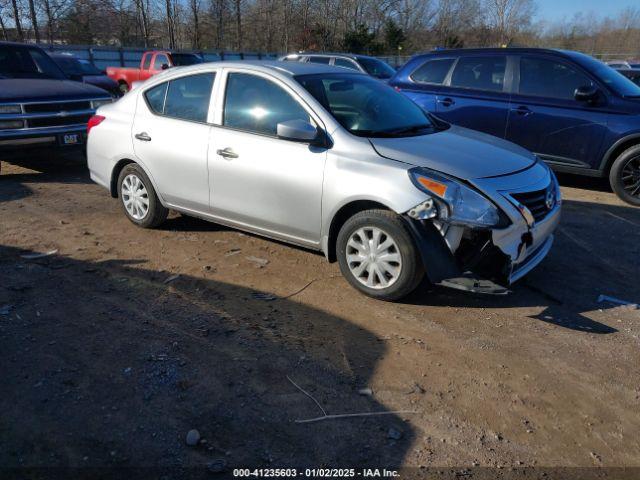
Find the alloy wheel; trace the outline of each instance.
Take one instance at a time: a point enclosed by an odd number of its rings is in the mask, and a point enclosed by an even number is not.
[[[134,174],[129,174],[123,179],[121,192],[122,194],[122,200],[126,210],[132,218],[139,221],[145,218],[149,211],[149,196],[146,187],[140,178]]]
[[[625,192],[634,197],[640,197],[640,156],[629,159],[622,169],[621,178],[622,186]]]
[[[349,239],[345,253],[348,266],[351,273],[357,280],[368,288],[377,289],[388,288],[396,282],[400,275],[402,268],[402,257],[396,242],[388,233],[379,228],[371,226],[360,228],[353,233]]]

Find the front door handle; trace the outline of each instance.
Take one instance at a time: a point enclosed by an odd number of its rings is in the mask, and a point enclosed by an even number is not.
[[[139,140],[148,142],[151,141],[151,137],[145,132],[141,132],[134,135],[135,138]]]
[[[512,108],[511,111],[519,115],[523,116],[527,116],[532,114],[533,112],[526,106],[518,106],[520,107]]]
[[[451,98],[448,97],[443,99],[438,99],[438,103],[445,107],[448,107],[455,104],[455,101]]]
[[[233,149],[226,147],[228,148],[222,149],[217,149],[216,153],[221,156],[228,159],[234,159],[239,157],[239,155],[232,150]]]

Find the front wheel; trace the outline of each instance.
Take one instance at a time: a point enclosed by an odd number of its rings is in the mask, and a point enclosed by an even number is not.
[[[404,221],[395,213],[384,210],[367,210],[356,214],[345,222],[338,235],[336,248],[339,265],[343,275],[352,286],[371,297],[389,301],[397,300],[411,293],[424,277],[424,270],[418,249]]]
[[[168,209],[161,204],[149,179],[142,168],[134,162],[125,166],[120,173],[118,180],[118,190],[119,198],[124,212],[131,222],[144,228],[153,228],[158,226],[165,221],[168,215]]]
[[[614,192],[624,201],[632,205],[640,206],[640,144],[624,151],[614,162],[611,168],[609,177],[611,186]]]

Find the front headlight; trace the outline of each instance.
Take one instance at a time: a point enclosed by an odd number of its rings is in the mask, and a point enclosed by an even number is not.
[[[449,223],[475,227],[495,227],[504,223],[497,207],[484,196],[463,184],[442,174],[422,168],[409,169],[409,176],[416,187],[432,197],[438,206],[437,218]]]
[[[18,114],[22,113],[22,110],[20,105],[0,105],[0,114]]]
[[[110,99],[96,100],[91,101],[91,108],[95,110],[96,109],[103,105],[112,103],[113,99],[111,97]]]

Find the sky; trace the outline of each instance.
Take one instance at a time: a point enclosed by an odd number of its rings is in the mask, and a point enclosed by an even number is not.
[[[536,0],[538,7],[537,19],[553,21],[560,20],[564,18],[570,19],[575,12],[582,11],[586,12],[593,11],[602,17],[609,16],[614,16],[624,8],[628,6],[638,5],[636,0]]]

